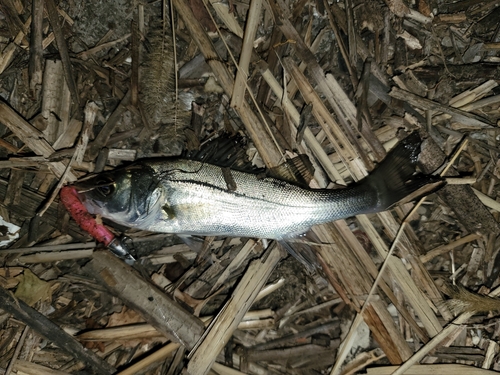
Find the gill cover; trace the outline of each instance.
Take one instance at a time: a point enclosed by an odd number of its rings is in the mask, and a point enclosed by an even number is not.
[[[82,201],[89,213],[101,215],[106,217],[120,224],[128,226],[136,226],[148,219],[152,211],[159,206],[159,199],[161,195],[161,190],[155,173],[150,167],[142,164],[135,164],[128,167],[110,172],[100,174],[94,177],[77,182],[75,186]]]

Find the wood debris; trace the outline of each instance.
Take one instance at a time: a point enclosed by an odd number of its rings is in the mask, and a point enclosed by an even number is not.
[[[499,8],[496,1],[339,1],[304,0],[192,1],[152,2],[33,1],[5,0],[0,5],[0,223],[0,300],[0,374],[271,374],[488,374],[500,371],[499,341],[500,247],[500,171]],[[201,149],[214,138],[236,134],[246,141],[242,154],[254,165],[275,172],[283,161],[307,155],[312,167],[307,180],[314,189],[350,184],[367,176],[398,141],[413,131],[424,136],[418,167],[422,172],[442,174],[449,184],[421,201],[402,204],[386,212],[359,216],[319,226],[292,246],[305,246],[316,255],[321,268],[312,274],[274,242],[258,239],[208,237],[198,240],[128,229],[103,220],[116,235],[124,233],[138,263],[132,268],[95,243],[68,215],[56,196],[64,184],[147,157],[172,156]],[[227,186],[235,184],[228,168]]]

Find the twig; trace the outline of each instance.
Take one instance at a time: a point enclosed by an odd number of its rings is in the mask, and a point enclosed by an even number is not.
[[[10,375],[10,374],[24,344],[27,334],[29,330],[30,329],[28,325],[26,325],[20,337],[13,355],[5,372],[5,375]]]
[[[45,0],[46,9],[48,14],[50,23],[52,27],[61,59],[63,66],[64,73],[67,84],[72,96],[74,103],[79,104],[79,96],[76,84],[73,75],[73,73],[70,61],[69,53],[67,48],[66,41],[61,28],[59,25],[59,16],[54,0]]]
[[[41,217],[56,198],[61,188],[66,181],[71,170],[71,167],[75,161],[80,163],[83,159],[88,142],[89,138],[89,134],[93,126],[97,112],[99,108],[94,102],[91,102],[86,105],[84,112],[85,114],[85,121],[79,142],[71,159],[67,165],[64,172],[55,188],[54,189],[50,197],[41,210],[36,214]]]

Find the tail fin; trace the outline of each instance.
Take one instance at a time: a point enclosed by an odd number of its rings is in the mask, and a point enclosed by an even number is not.
[[[418,133],[414,132],[400,142],[394,149],[389,152],[387,156],[382,162],[362,183],[368,185],[377,191],[379,201],[379,205],[377,211],[385,210],[401,200],[409,196],[424,186],[438,182],[444,183],[444,180],[438,176],[427,175],[416,172],[416,164],[420,151],[421,139]],[[434,185],[432,189],[437,188]],[[417,198],[414,195],[412,199]],[[428,193],[427,189],[424,193]],[[424,194],[417,194],[419,196]]]

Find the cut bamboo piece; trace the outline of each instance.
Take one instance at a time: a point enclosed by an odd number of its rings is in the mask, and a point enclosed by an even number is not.
[[[452,250],[457,247],[476,240],[482,237],[478,234],[470,234],[450,243],[445,245],[443,245],[429,251],[424,255],[419,256],[422,263],[427,263],[435,257],[448,252]]]
[[[402,289],[409,303],[411,304],[430,337],[432,337],[439,333],[442,327],[433,311],[428,304],[422,293],[411,277],[406,268],[398,258],[392,256],[388,261],[388,267],[398,284]],[[385,259],[388,253],[389,248],[378,234],[372,224],[365,215],[359,215],[357,218],[363,228],[381,257]]]
[[[216,362],[212,365],[212,369],[218,373],[220,375],[246,375],[246,373],[238,371],[238,370],[225,366]]]
[[[19,31],[13,41],[8,44],[2,51],[0,55],[0,74],[3,73],[6,68],[11,64],[15,57],[17,51],[19,47],[18,47],[25,35],[24,31]],[[23,29],[25,29],[29,27],[31,23],[31,16],[25,23]]]
[[[115,256],[106,251],[94,252],[93,260],[86,265],[85,269],[112,293],[119,296],[128,306],[141,313],[144,319],[169,338],[178,342],[190,349],[194,347],[203,334],[204,326],[200,320],[192,315],[152,284],[140,277],[138,273]]]
[[[230,31],[242,39],[244,34],[242,28],[238,22],[234,14],[234,11],[231,11],[228,5],[222,1],[216,0],[210,0],[210,2],[217,14]],[[247,15],[247,22],[251,18]]]
[[[428,110],[446,113],[450,115],[452,119],[465,125],[477,126],[483,128],[489,128],[493,125],[478,116],[469,113],[462,110],[440,104],[436,102],[419,96],[408,91],[403,90],[394,86],[390,93],[391,97],[407,102],[413,106]]]
[[[30,255],[21,256],[17,258],[21,264],[38,263],[43,263],[54,262],[63,260],[76,259],[81,259],[88,258],[92,257],[93,251],[92,249],[88,250],[79,250],[58,252],[38,253]]]
[[[209,327],[205,336],[200,344],[195,350],[189,362],[187,369],[188,374],[193,375],[199,375],[207,373],[215,361],[217,356],[227,343],[233,332],[250,307],[272,271],[280,259],[280,252],[277,245],[272,245],[272,247],[265,255],[265,260],[258,259],[252,262],[233,293],[229,301],[223,308],[219,314]]]
[[[443,341],[448,337],[451,336],[460,331],[465,327],[463,325],[472,317],[473,313],[465,312],[460,315],[448,324],[442,331],[426,344],[406,362],[398,368],[392,368],[390,374],[395,375],[399,375],[406,374],[409,369],[413,367],[419,367],[417,366],[413,366],[423,359],[427,354],[438,346]],[[497,297],[500,293],[500,288],[498,288],[489,294],[490,297]],[[481,371],[487,371],[486,369]],[[491,373],[490,371],[485,373]],[[466,373],[470,375],[470,372]]]
[[[481,201],[484,205],[498,212],[500,212],[500,203],[483,193],[474,188],[472,188],[472,189],[475,194]]]
[[[84,51],[78,53],[77,57],[83,60],[87,60],[88,59],[93,55],[103,50],[108,49],[118,44],[123,42],[131,37],[131,33],[129,33],[124,35],[124,36],[112,41],[100,43],[94,47]]]
[[[490,371],[475,367],[458,364],[441,364],[431,365],[427,364],[425,365],[414,365],[404,372],[405,375],[426,375],[430,374],[449,375],[488,375],[499,374],[495,371]],[[394,370],[398,367],[392,366],[382,366],[384,367],[367,368],[367,375],[386,375],[395,374]]]
[[[109,327],[107,328],[91,330],[78,335],[78,339],[82,341],[101,341],[124,340],[148,338],[162,336],[163,334],[157,330],[151,325],[147,323],[138,323],[123,326]],[[271,320],[274,324],[274,319],[259,319],[275,315],[273,311],[269,309],[257,311],[250,311],[244,315],[242,322],[239,322],[238,329],[247,329],[249,324],[255,324],[259,321],[265,322],[266,327]],[[207,326],[214,318],[213,316],[200,318]]]
[[[18,375],[30,375],[34,374],[39,375],[70,375],[70,373],[63,371],[57,370],[31,362],[26,361],[18,359],[15,364],[14,368],[17,372]]]
[[[232,95],[231,104],[232,108],[240,108],[244,99],[246,90],[246,83],[248,79],[249,71],[249,66],[253,50],[253,43],[256,35],[260,20],[260,16],[262,5],[262,0],[251,0],[250,7],[247,17],[245,33],[237,72]],[[213,1],[211,5],[215,5]]]
[[[356,180],[360,179],[366,175],[366,173],[360,165],[360,161],[358,155],[347,138],[341,130],[339,125],[331,115],[328,110],[310,84],[306,78],[300,71],[294,62],[289,58],[284,58],[283,63],[285,68],[297,84],[307,104],[313,103],[313,114],[318,122],[322,127],[329,140],[341,157],[345,165],[349,166],[349,170],[353,173]]]
[[[499,350],[499,346],[498,343],[492,340],[489,340],[489,342],[487,350],[485,355],[485,359],[482,365],[483,370],[484,369],[489,369],[493,363],[493,361],[497,354]]]
[[[480,99],[486,95],[494,88],[498,86],[497,82],[493,80],[489,80],[474,89],[467,90],[449,100],[449,104],[450,106],[464,110],[463,108],[471,103],[475,102]]]
[[[304,134],[304,140],[306,144],[311,150],[311,151],[318,160],[327,173],[331,180],[339,184],[345,185],[345,182],[336,168],[334,168],[327,155],[309,128],[306,128]],[[283,89],[276,79],[266,66],[261,71],[262,76],[271,89],[278,98],[282,98],[284,93]],[[287,111],[295,126],[298,127],[300,123],[300,114],[291,101],[287,100],[282,102],[283,110]],[[296,137],[296,131],[291,135]]]
[[[42,84],[43,66],[43,49],[42,45],[43,37],[43,16],[44,10],[42,1],[32,2],[32,19],[30,41],[30,55],[28,71],[29,71],[29,75],[30,89],[33,95],[37,96],[37,87]]]
[[[62,63],[66,82],[70,91],[74,103],[79,104],[80,99],[75,81],[68,51],[65,38],[59,22],[59,15],[54,0],[44,0],[45,6],[48,16],[55,38]]]
[[[134,19],[131,24],[131,51],[132,49],[131,58],[132,59],[131,64],[130,80],[131,106],[138,108],[139,85],[140,45],[140,37],[137,23]],[[146,119],[145,126],[147,123]]]
[[[94,372],[100,374],[110,374],[115,372],[115,369],[104,360],[91,351],[86,349],[73,337],[67,333],[65,331],[42,314],[32,308],[22,301],[15,298],[12,293],[0,287],[0,297],[2,301],[2,310],[11,314],[17,319],[21,321],[47,339],[55,345],[76,359],[85,363]]]
[[[82,128],[82,122],[76,119],[71,119],[66,129],[58,138],[52,145],[55,150],[59,150],[64,148],[68,148],[73,146]]]
[[[88,148],[87,152],[87,156],[92,160],[96,158],[100,150],[105,146],[118,123],[123,113],[127,110],[127,106],[129,105],[131,94],[130,89],[123,97],[118,105],[108,119],[105,124],[100,131]]]
[[[318,34],[313,42],[309,47],[312,53],[316,53],[319,49],[320,47],[320,43],[322,42],[327,30],[328,29],[324,28]],[[290,81],[286,86],[289,98],[293,98],[299,89],[294,81]],[[299,65],[299,69],[302,73],[306,70],[307,66],[303,61]],[[279,100],[274,105],[278,105]],[[281,99],[282,96],[277,97]]]
[[[252,251],[256,245],[256,242],[253,240],[248,240],[244,247],[238,252],[236,256],[220,275],[212,288],[208,294],[211,295],[221,287],[227,280],[234,271],[244,262],[247,257]]]
[[[43,78],[42,95],[42,103],[41,114],[44,125],[43,133],[47,141],[52,145],[58,137],[67,130],[70,116],[71,100],[70,92],[66,83],[62,67],[62,62],[59,60],[47,60],[45,66]]]
[[[36,154],[49,158],[54,153],[54,149],[50,145],[45,139],[42,132],[41,132],[29,123],[16,112],[6,103],[0,101],[0,121],[5,125]],[[49,167],[58,178],[62,176],[66,168],[66,166],[61,162],[52,162]],[[75,181],[76,179],[75,175],[71,172],[69,172],[66,178],[70,181]]]
[[[95,102],[89,102],[85,104],[84,113],[84,121],[80,138],[76,147],[74,156],[73,156],[75,164],[82,164],[86,150],[89,142],[90,134],[92,131],[94,124],[99,108]]]
[[[134,375],[147,368],[152,364],[163,360],[173,352],[178,349],[180,345],[177,343],[169,343],[163,347],[124,370],[121,371],[115,374],[118,375]]]
[[[193,39],[197,44],[218,80],[227,95],[231,95],[233,91],[234,79],[225,65],[219,57],[210,39],[205,32],[189,7],[185,0],[175,0],[173,4],[179,13],[186,25]],[[267,130],[247,102],[243,100],[242,107],[237,109],[248,133],[254,143],[267,167],[273,167],[281,164],[282,157],[277,147],[273,142],[270,135]]]

